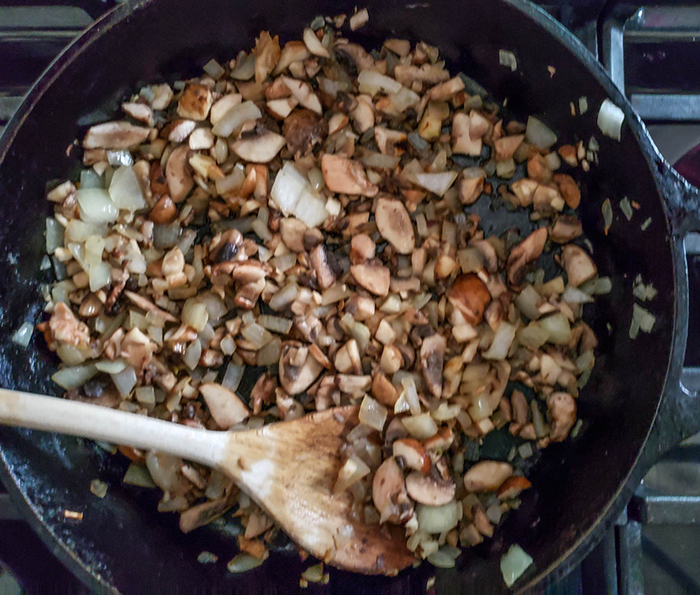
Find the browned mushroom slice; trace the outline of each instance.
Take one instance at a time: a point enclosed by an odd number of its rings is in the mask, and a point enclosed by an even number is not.
[[[568,281],[569,285],[576,287],[593,278],[597,273],[597,267],[589,255],[583,249],[574,244],[570,244],[563,247],[561,256],[562,264],[567,273]]]
[[[150,127],[154,126],[155,122],[153,110],[148,104],[137,102],[126,102],[121,105],[124,112],[131,117],[145,124]]]
[[[464,476],[464,485],[468,492],[488,492],[497,490],[513,473],[513,467],[508,463],[504,462],[487,460],[483,461],[477,463],[468,470]]]
[[[565,202],[556,187],[545,184],[539,184],[532,195],[532,201],[534,210],[539,213],[545,216],[549,216],[555,212],[559,212],[565,207]]]
[[[290,395],[298,394],[306,390],[318,377],[323,369],[322,365],[308,353],[308,348],[301,343],[296,341],[287,341],[282,344],[279,365],[279,375],[282,388]]]
[[[480,196],[483,190],[486,176],[486,172],[481,168],[467,168],[463,170],[462,177],[459,181],[458,186],[460,201],[464,204],[473,204]]]
[[[356,107],[350,112],[350,116],[354,123],[356,131],[360,134],[362,134],[374,126],[375,122],[374,106],[373,105],[371,96],[363,94],[357,96],[358,103]]]
[[[397,81],[403,85],[410,87],[413,82],[422,82],[431,85],[446,81],[450,78],[449,72],[445,69],[435,64],[426,63],[420,66],[399,64],[395,67],[394,74]]]
[[[190,167],[188,162],[189,148],[187,145],[180,145],[172,151],[166,164],[166,178],[170,197],[176,203],[182,202],[190,192],[194,186],[194,180],[190,171]]]
[[[289,89],[300,105],[320,115],[323,115],[323,109],[318,97],[308,83],[289,77],[284,76],[280,77],[282,81]]]
[[[527,401],[522,391],[514,390],[511,396],[511,403],[515,422],[523,426],[527,424],[530,411]]]
[[[534,194],[539,185],[539,182],[527,178],[523,178],[512,183],[511,188],[513,194],[517,197],[519,206],[524,207],[529,206],[533,201]]]
[[[230,427],[243,421],[249,416],[249,410],[237,395],[228,389],[217,383],[205,383],[199,386],[200,393],[204,399],[214,420],[218,426],[225,430],[229,429]]]
[[[573,178],[566,174],[555,174],[552,179],[557,185],[566,203],[570,208],[575,209],[579,206],[581,198],[581,193],[577,184]]]
[[[470,242],[470,245],[477,249],[483,257],[486,270],[491,273],[495,273],[498,269],[498,256],[492,243],[487,240],[478,240]],[[500,276],[498,278],[500,281]]]
[[[410,254],[413,250],[415,246],[415,238],[413,226],[409,215],[405,207],[401,201],[394,199],[381,197],[377,201],[375,215],[377,227],[382,236],[401,254]]]
[[[470,273],[456,278],[451,288],[447,290],[446,295],[449,301],[464,317],[469,324],[475,325],[480,323],[482,319],[484,310],[491,300],[491,296],[484,282],[476,275]]]
[[[357,234],[351,239],[350,260],[352,264],[360,264],[375,257],[376,244],[367,234]]]
[[[317,143],[322,143],[328,134],[328,121],[307,109],[296,110],[285,119],[283,126],[283,131],[289,150],[294,154],[306,155]]]
[[[188,84],[178,102],[177,112],[180,117],[197,121],[206,119],[213,102],[212,92],[206,86],[199,84]]]
[[[373,376],[371,391],[373,397],[382,404],[388,407],[394,407],[399,397],[398,391],[382,372],[378,372]]]
[[[449,116],[450,110],[449,105],[443,101],[430,101],[425,110],[418,126],[418,132],[421,137],[428,141],[433,141],[439,137],[441,133],[443,121]]]
[[[550,228],[549,236],[555,243],[565,244],[581,236],[583,232],[581,222],[575,217],[561,214]]]
[[[146,97],[151,106],[155,110],[165,110],[170,104],[174,96],[174,93],[168,84],[164,83],[162,84],[152,85],[142,90],[142,96]],[[146,94],[143,93],[147,90]]]
[[[465,85],[461,77],[457,76],[449,80],[435,86],[429,90],[428,95],[431,100],[450,100],[459,92],[464,89]]]
[[[85,135],[82,146],[86,149],[127,149],[132,146],[144,142],[149,136],[151,129],[133,125],[125,121],[112,121],[90,127]]]
[[[350,271],[353,277],[358,284],[368,291],[379,296],[386,296],[389,290],[391,279],[389,268],[379,264],[365,263],[350,266]]]
[[[374,131],[374,137],[380,152],[384,154],[396,156],[402,155],[404,151],[397,149],[396,145],[403,143],[407,140],[407,134],[404,132],[388,129],[382,126],[375,126]]]
[[[307,226],[301,221],[294,218],[291,217],[280,220],[280,232],[282,240],[289,249],[295,252],[305,252],[304,240],[304,236],[307,230]]]
[[[83,322],[79,321],[70,308],[63,302],[58,302],[55,307],[49,322],[49,326],[53,338],[64,343],[76,346],[80,344],[86,345],[89,341],[90,337],[90,332],[88,326]]]
[[[255,49],[255,82],[262,83],[273,70],[279,61],[281,54],[278,36],[273,37],[266,31],[262,31],[256,40]]]
[[[393,456],[397,459],[401,458],[405,466],[420,472],[423,475],[427,475],[430,471],[432,464],[430,457],[422,444],[413,438],[402,438],[394,441],[392,449],[393,451]]]
[[[550,439],[554,442],[561,442],[566,438],[576,421],[577,408],[575,399],[569,393],[560,392],[556,392],[547,397],[548,415],[551,422],[551,428]]]
[[[515,152],[525,138],[525,134],[519,134],[521,135],[506,136],[495,141],[496,161],[504,161],[512,158]]]
[[[356,397],[359,397],[369,389],[371,384],[371,376],[367,375],[361,375],[338,374],[336,378],[337,378],[338,387],[340,391]]]
[[[407,491],[409,496],[417,502],[430,506],[441,506],[446,504],[453,500],[456,492],[456,487],[454,483],[451,479],[445,480],[441,478],[437,478],[432,475],[424,475],[420,472],[414,471],[408,475],[405,481]]]
[[[326,186],[333,192],[355,195],[361,195],[370,197],[375,196],[378,192],[378,187],[370,182],[367,178],[364,168],[360,162],[335,155],[328,154],[324,154],[321,161],[321,166]]]
[[[336,352],[334,360],[334,365],[337,371],[344,374],[353,374],[357,375],[362,373],[362,367],[357,343],[354,339],[350,339]]]
[[[371,70],[374,66],[374,60],[370,54],[360,45],[351,43],[339,43],[336,47],[336,53],[347,54],[355,64],[358,71],[359,72],[363,70]]]
[[[242,138],[231,145],[232,150],[241,158],[249,162],[256,163],[267,163],[275,157],[286,143],[285,138],[281,135],[266,130],[262,134],[256,135],[250,138]]]
[[[285,98],[275,99],[267,101],[266,106],[269,113],[274,117],[278,119],[283,120],[291,114],[294,108],[298,105],[298,101],[293,97],[287,97]]]
[[[316,277],[319,287],[323,290],[332,286],[336,282],[336,277],[328,262],[328,253],[325,244],[320,244],[314,248],[309,257],[309,261],[316,273]]]
[[[383,462],[377,470],[374,477],[372,487],[372,497],[375,506],[380,513],[380,523],[388,522],[396,524],[402,524],[409,520],[413,513],[413,506],[406,491],[403,475],[394,458],[390,457]]]
[[[180,514],[179,529],[184,533],[188,533],[211,522],[225,513],[232,505],[227,497],[216,500],[206,502],[192,507]]]
[[[160,133],[161,137],[175,143],[180,143],[185,141],[194,130],[196,126],[196,122],[189,119],[179,119],[173,121],[164,127],[163,128]]]
[[[505,500],[515,498],[523,491],[530,488],[532,484],[528,479],[522,476],[515,476],[515,475],[508,478],[499,488],[497,493],[499,500]]]
[[[212,148],[215,142],[215,138],[210,128],[197,128],[190,134],[188,143],[191,150],[207,150]]]
[[[542,254],[548,235],[547,227],[542,227],[533,232],[517,246],[510,253],[507,263],[507,279],[509,284],[513,286],[518,286],[521,282],[525,274],[526,265],[537,258]]]
[[[446,339],[437,333],[424,339],[421,346],[420,357],[420,362],[423,375],[428,390],[435,396],[439,398],[442,394],[442,377],[446,347]]]
[[[138,307],[148,312],[155,317],[159,318],[166,322],[177,322],[177,318],[168,312],[164,311],[142,295],[125,289],[124,295],[133,303]]]
[[[454,115],[452,126],[452,152],[456,154],[464,154],[472,156],[480,156],[482,148],[482,138],[472,138],[470,130],[471,126],[471,119],[469,115],[463,112],[459,112]]]

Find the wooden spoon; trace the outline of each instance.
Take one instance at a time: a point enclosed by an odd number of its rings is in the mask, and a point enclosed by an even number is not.
[[[363,523],[351,516],[353,499],[348,490],[334,495],[333,490],[341,464],[340,452],[344,442],[343,434],[357,423],[357,407],[349,406],[312,414],[297,420],[273,424],[254,430],[231,432],[202,430],[103,407],[51,397],[0,389],[0,423],[4,424],[60,433],[168,453],[218,469],[226,474],[276,521],[281,528],[300,546],[315,556],[337,567],[360,573],[392,575],[416,561],[407,549],[402,528]]]

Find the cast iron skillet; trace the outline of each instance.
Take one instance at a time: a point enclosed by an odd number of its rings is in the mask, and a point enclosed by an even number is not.
[[[587,427],[576,441],[550,447],[532,473],[534,488],[488,546],[463,554],[454,570],[436,572],[438,592],[503,592],[498,565],[499,554],[516,540],[534,557],[535,565],[517,584],[522,589],[554,581],[579,562],[616,518],[645,471],[662,452],[700,427],[694,398],[682,389],[679,381],[687,329],[687,278],[682,241],[683,233],[698,226],[699,195],[668,169],[652,144],[642,123],[596,62],[571,34],[540,10],[522,0],[458,0],[447,3],[370,0],[367,4],[372,19],[354,38],[372,48],[391,35],[438,45],[453,71],[466,71],[518,115],[538,114],[566,141],[599,139],[599,162],[584,179],[581,217],[601,272],[613,278],[613,291],[586,314],[601,340],[595,372],[578,402]],[[42,306],[39,288],[44,219],[50,207],[43,199],[45,182],[78,167],[72,143],[88,125],[117,112],[117,100],[141,83],[175,75],[194,75],[212,55],[224,61],[251,44],[262,28],[279,33],[282,39],[298,38],[303,26],[320,14],[351,13],[355,2],[255,0],[148,0],[121,5],[96,23],[50,67],[13,119],[0,145],[0,259],[5,273],[0,277],[0,382],[2,386],[55,394],[57,389],[48,378],[56,363],[36,336],[27,351],[10,342],[10,335],[25,320],[38,321]],[[0,476],[38,533],[78,577],[94,589],[127,593],[180,592],[290,593],[298,590],[299,557],[278,551],[260,568],[241,577],[228,574],[224,565],[235,553],[234,527],[226,522],[182,536],[172,515],[157,514],[154,493],[120,485],[126,462],[85,441],[2,428]],[[336,593],[423,593],[432,569],[426,564],[392,579],[370,578],[332,571],[330,586],[313,588]],[[653,332],[632,342],[628,337],[632,308],[632,280],[639,274],[660,291],[649,307],[658,319]],[[602,136],[596,126],[597,107],[609,96],[626,114],[621,143]],[[514,226],[526,233],[528,220],[495,214],[485,220],[487,231],[501,231]],[[600,204],[607,197],[616,207],[611,233],[604,235]],[[628,223],[615,205],[624,196],[640,203],[641,209]],[[96,498],[87,490],[91,479],[107,480],[111,487],[104,501]],[[499,65],[499,48],[514,52],[518,63],[516,72]],[[585,95],[591,109],[583,116],[571,117],[569,105]],[[203,549],[219,555],[219,563],[204,565],[195,560]],[[84,511],[81,522],[64,520],[63,509]],[[649,217],[653,220],[644,233],[639,226]],[[488,215],[487,200],[475,207]]]

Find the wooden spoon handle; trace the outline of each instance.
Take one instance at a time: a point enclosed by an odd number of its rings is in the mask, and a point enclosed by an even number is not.
[[[227,432],[218,432],[196,429],[156,419],[85,403],[9,390],[0,389],[0,424],[17,426],[65,434],[139,448],[170,453],[195,462],[217,467],[221,464],[227,441]]]

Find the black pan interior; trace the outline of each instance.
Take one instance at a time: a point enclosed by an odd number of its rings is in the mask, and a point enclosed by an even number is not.
[[[651,425],[663,389],[673,335],[675,279],[672,252],[662,201],[637,136],[643,133],[629,111],[621,143],[602,136],[595,123],[599,104],[614,91],[590,71],[594,59],[580,56],[560,40],[567,34],[551,22],[543,29],[529,4],[499,0],[461,0],[446,3],[369,1],[370,23],[353,36],[370,49],[391,35],[438,45],[452,68],[476,79],[517,115],[537,114],[565,140],[588,142],[593,135],[600,143],[599,162],[584,179],[581,217],[601,272],[613,278],[613,291],[586,313],[601,341],[595,373],[580,398],[580,412],[588,427],[575,442],[550,447],[533,472],[534,490],[488,548],[461,556],[456,569],[436,573],[439,592],[501,592],[497,555],[515,540],[534,556],[536,566],[526,578],[537,581],[583,541],[579,554],[590,546],[594,527],[614,521],[607,512],[631,470]],[[43,198],[45,183],[76,168],[76,152],[70,146],[86,125],[106,118],[118,99],[144,82],[195,74],[211,56],[224,60],[251,46],[260,29],[269,29],[285,40],[299,37],[302,27],[319,14],[352,13],[352,2],[253,0],[155,0],[119,7],[63,57],[33,94],[34,106],[21,110],[20,126],[11,129],[0,165],[0,257],[5,269],[0,278],[0,384],[5,387],[58,394],[48,378],[56,363],[36,336],[27,351],[10,342],[11,333],[25,320],[38,321],[42,305],[39,266],[43,251],[44,216],[50,211]],[[81,578],[128,593],[155,592],[197,592],[284,593],[298,591],[298,556],[279,553],[258,569],[238,578],[227,573],[225,564],[236,552],[230,524],[223,523],[182,536],[175,517],[156,513],[154,494],[119,484],[127,463],[84,441],[4,428],[0,430],[4,480],[10,476],[36,516],[34,525]],[[333,572],[327,593],[423,593],[432,570],[425,565],[391,580]],[[628,340],[633,299],[630,286],[638,274],[660,290],[652,309],[657,318],[655,333]],[[96,477],[110,482],[108,497],[99,501],[88,491],[89,482]],[[616,212],[611,232],[604,234],[601,204],[609,197]],[[641,208],[628,223],[616,204],[625,195]],[[517,72],[499,64],[499,48],[514,52],[518,62]],[[522,218],[514,221],[483,211],[495,227],[524,226]],[[220,562],[203,566],[195,560],[203,549],[216,553]],[[590,110],[573,118],[569,106],[586,96]],[[61,514],[66,508],[85,512],[82,522],[66,521]],[[652,222],[644,233],[639,227],[649,217]]]

